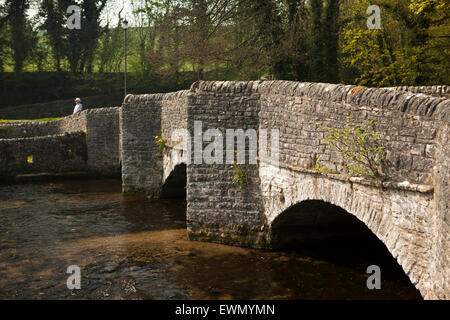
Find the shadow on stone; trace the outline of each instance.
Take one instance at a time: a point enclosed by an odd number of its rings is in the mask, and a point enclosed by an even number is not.
[[[166,180],[162,188],[160,197],[165,199],[171,198],[186,199],[186,183],[187,179],[186,172],[186,164],[182,163],[182,164],[177,165]]]
[[[316,259],[344,266],[349,266],[359,269],[364,273],[369,265],[378,265],[382,271],[383,278],[409,285],[412,289],[415,288],[401,267],[383,243],[365,224],[342,208],[322,201],[312,200],[307,200],[290,207],[276,218],[272,225],[271,238],[273,248],[279,250],[292,250]],[[417,290],[417,297],[420,298],[420,294]]]

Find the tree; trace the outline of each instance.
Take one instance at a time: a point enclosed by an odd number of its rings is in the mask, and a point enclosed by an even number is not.
[[[342,46],[343,60],[345,67],[355,69],[355,77],[347,81],[370,86],[430,85],[449,82],[448,70],[449,64],[449,38],[444,36],[448,31],[448,11],[437,12],[438,5],[437,1],[433,1],[433,5],[417,7],[416,11],[412,10],[411,3],[420,5],[414,1],[404,0],[397,1],[391,0],[385,0],[379,3],[382,10],[382,22],[380,30],[368,30],[366,26],[367,17],[364,13],[370,2],[366,0],[362,1],[347,1],[343,10],[349,20],[344,29],[341,46]]]
[[[150,35],[149,56],[152,62],[159,62],[158,65],[153,65],[154,70],[166,74],[174,74],[189,69],[195,72],[197,79],[204,79],[206,69],[219,68],[231,62],[232,58],[242,46],[238,48],[243,43],[237,43],[236,31],[238,30],[237,26],[242,10],[247,10],[248,6],[244,6],[245,3],[252,3],[248,0],[188,0],[183,2],[173,0],[147,1],[145,12],[153,23],[152,27],[157,35]]]
[[[97,50],[97,54],[98,72],[120,72],[123,59],[123,30],[121,26],[122,20],[119,20],[117,27],[110,28],[108,24],[99,39],[99,44]]]
[[[64,26],[65,24],[65,10],[68,7],[63,7],[65,3],[61,1],[49,0],[43,0],[40,7],[40,16],[45,19],[43,24],[41,25],[41,29],[45,31],[47,40],[52,49],[52,54],[55,60],[55,66],[57,71],[61,71],[61,61],[64,57],[66,44],[65,43],[65,34],[66,34]]]
[[[311,79],[314,81],[320,81],[325,77],[324,66],[324,49],[325,45],[323,37],[324,34],[322,26],[323,6],[323,0],[311,0],[310,4],[311,16],[311,29],[312,35],[311,39],[312,41],[310,53],[311,73]]]
[[[339,73],[338,68],[339,36],[339,10],[340,0],[328,0],[325,16],[325,20],[323,24],[323,35],[322,37],[324,45],[324,62],[323,64],[324,68],[323,72],[326,76],[320,80],[335,83],[339,81],[338,77]]]
[[[95,54],[98,44],[98,39],[102,32],[100,25],[100,15],[108,0],[84,0],[75,3],[80,7],[82,15],[81,18],[81,29],[69,29],[66,27],[67,15],[67,8],[74,4],[72,0],[43,0],[40,7],[40,15],[44,18],[44,22],[41,27],[46,33],[47,39],[51,47],[57,70],[61,72],[61,62],[64,57],[67,58],[71,72],[83,71],[92,72]]]
[[[32,36],[31,34],[33,29],[26,18],[26,12],[29,8],[29,0],[8,0],[6,3],[6,18],[9,24],[10,36],[8,44],[12,51],[12,56],[14,63],[14,72],[21,72],[23,68],[25,59],[27,58],[33,46]]]
[[[450,3],[448,1],[444,0],[410,0],[410,9],[416,14],[424,12],[429,12],[427,13],[433,12],[433,14],[435,10],[444,11],[443,16],[447,16],[448,17],[450,7]]]
[[[0,33],[0,72],[3,72],[5,63],[4,63],[6,56],[5,51],[4,53],[5,46],[7,42],[7,32],[4,32]],[[6,4],[1,3],[3,4],[0,4],[0,28],[5,31],[6,31],[7,27],[7,19]]]
[[[409,8],[413,13],[416,20],[420,24],[424,23],[427,27],[424,31],[423,40],[416,45],[419,49],[421,56],[422,76],[417,79],[418,82],[432,84],[441,83],[450,84],[450,77],[448,71],[450,68],[450,2],[443,0],[410,0]]]
[[[94,57],[95,51],[98,45],[98,39],[100,36],[102,31],[100,25],[100,15],[106,4],[107,0],[84,0],[81,5],[82,13],[82,23],[83,27],[79,31],[79,37],[73,37],[80,41],[81,50],[80,59],[81,59],[79,67],[80,73],[85,69],[88,73],[92,73]]]
[[[156,13],[162,6],[159,2],[148,3],[144,0],[132,0],[131,3],[133,10],[134,20],[136,25],[137,51],[139,57],[137,71],[141,77],[148,76],[151,71],[151,63],[149,57],[148,52],[155,47],[156,39],[156,33],[155,22],[158,18]]]
[[[311,33],[308,27],[309,21],[307,1],[288,0],[287,2],[288,8],[288,29],[286,34],[287,38],[286,42],[288,47],[291,48],[290,58],[292,62],[292,68],[293,80],[309,81],[310,77],[310,67],[308,61],[308,54],[310,49],[310,45],[308,41]]]

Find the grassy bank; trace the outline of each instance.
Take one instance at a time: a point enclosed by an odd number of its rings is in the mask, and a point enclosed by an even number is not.
[[[58,117],[54,118],[48,118],[30,119],[13,119],[15,120],[9,119],[0,119],[0,123],[6,123],[23,122],[41,121],[45,122],[48,121],[52,121],[61,119],[64,117]]]

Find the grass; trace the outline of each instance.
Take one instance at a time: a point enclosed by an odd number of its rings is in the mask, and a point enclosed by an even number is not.
[[[16,120],[4,119],[0,119],[0,123],[17,122],[22,122],[39,121],[44,121],[42,122],[48,121],[52,121],[61,119],[64,117],[58,117],[54,118],[46,118],[32,119]]]

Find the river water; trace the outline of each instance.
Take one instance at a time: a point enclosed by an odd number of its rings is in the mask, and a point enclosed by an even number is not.
[[[355,241],[320,243],[289,251],[268,251],[189,241],[185,229],[185,202],[180,200],[152,200],[122,195],[119,180],[74,180],[70,181],[0,185],[0,299],[421,299],[421,296],[380,243],[367,243]],[[368,290],[366,286],[366,267],[372,264],[379,264],[382,271],[382,290]],[[66,284],[68,276],[67,268],[72,265],[80,266],[81,273],[81,290],[69,290]]]

